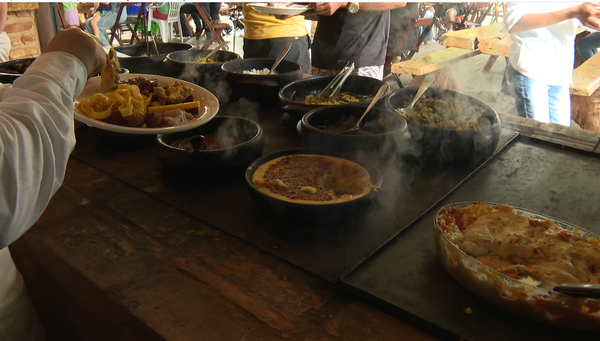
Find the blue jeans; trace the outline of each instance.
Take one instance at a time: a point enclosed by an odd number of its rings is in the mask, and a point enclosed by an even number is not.
[[[600,47],[600,32],[595,32],[588,35],[579,41],[577,43],[577,51],[581,57],[584,61],[590,58],[597,52],[597,48]]]
[[[425,36],[424,41],[432,41],[433,39],[433,24],[428,34]],[[424,16],[424,18],[427,18],[434,17],[434,13],[428,10],[427,10]],[[426,27],[420,26],[422,27],[419,27],[420,34],[422,34],[425,28]]]
[[[546,123],[556,123],[570,127],[571,117],[570,90],[569,86],[551,86],[524,76],[513,68],[509,63],[506,71],[507,80],[511,88],[513,97],[515,101],[517,112],[519,116],[537,120]]]
[[[199,32],[202,27],[202,21],[194,4],[195,3],[187,3],[182,5],[180,9],[180,20],[182,24],[181,33],[182,31],[183,36],[190,36],[190,32],[185,24],[185,19],[184,14],[191,14],[193,20],[196,27],[196,31]],[[217,20],[220,18],[219,13],[221,2],[211,3],[207,3],[203,2],[202,4],[211,18],[213,20]]]

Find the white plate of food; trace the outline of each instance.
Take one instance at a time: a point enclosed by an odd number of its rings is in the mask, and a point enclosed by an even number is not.
[[[158,75],[140,74],[128,74],[119,75],[121,80],[126,80],[139,77],[147,79],[156,79],[160,87],[168,86],[177,82],[190,88],[189,91],[192,97],[192,101],[186,100],[189,105],[197,101],[197,113],[184,119],[177,121],[170,121],[175,125],[167,125],[156,127],[150,127],[145,124],[133,127],[107,122],[107,119],[97,119],[86,114],[82,106],[85,101],[89,103],[93,102],[92,99],[96,94],[108,94],[102,90],[101,81],[101,77],[94,77],[89,79],[80,95],[76,98],[74,114],[76,120],[87,125],[97,128],[118,133],[142,135],[151,135],[165,133],[170,133],[188,130],[202,125],[210,121],[217,113],[219,109],[219,101],[211,92],[206,89],[195,84],[178,79]],[[164,104],[160,110],[157,102],[146,106],[146,110],[154,107],[157,111],[164,110]],[[191,105],[180,107],[185,110]]]
[[[247,5],[257,11],[262,13],[274,15],[297,15],[305,12],[310,8],[306,5],[294,4],[287,5],[283,4],[276,4],[273,6],[269,6],[268,3],[251,3]]]

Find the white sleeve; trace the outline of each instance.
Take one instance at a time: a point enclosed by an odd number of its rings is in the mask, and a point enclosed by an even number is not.
[[[22,76],[15,80],[12,88],[8,87],[2,95],[0,103],[0,249],[4,248],[19,237],[33,225],[43,212],[54,193],[58,190],[64,178],[68,158],[75,145],[74,124],[73,117],[74,99],[81,92],[86,81],[86,68],[78,58],[63,52],[50,52],[40,55]]]
[[[503,17],[505,25],[505,31],[508,32],[521,18],[524,14],[533,12],[532,10],[532,6],[535,6],[535,3],[515,2],[507,2],[505,5],[505,12]]]

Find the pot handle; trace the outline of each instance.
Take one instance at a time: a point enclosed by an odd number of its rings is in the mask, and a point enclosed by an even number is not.
[[[277,82],[268,80],[254,79],[243,79],[245,80],[240,80],[236,82],[239,85],[258,85],[270,87],[280,87],[280,86]]]
[[[283,105],[285,106],[281,107],[281,109],[285,111],[308,111],[312,108],[306,106],[294,104]]]

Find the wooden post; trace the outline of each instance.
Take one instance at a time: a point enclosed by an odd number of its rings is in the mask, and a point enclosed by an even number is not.
[[[42,53],[48,44],[54,36],[55,32],[54,23],[52,19],[52,12],[49,3],[41,2],[39,4],[39,8],[37,11],[37,18],[38,32],[40,43]]]

